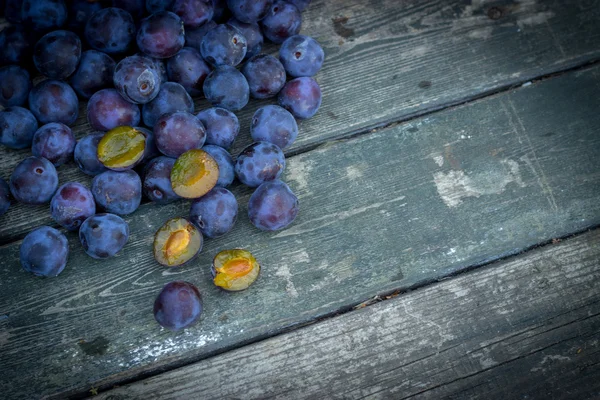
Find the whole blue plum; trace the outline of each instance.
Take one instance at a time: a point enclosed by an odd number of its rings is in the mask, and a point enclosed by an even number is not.
[[[67,19],[67,8],[64,0],[23,0],[21,11],[21,15],[23,24],[31,27],[37,31],[46,31],[58,28],[64,25]]]
[[[107,131],[120,126],[134,126],[139,124],[141,119],[141,114],[139,106],[126,100],[114,89],[102,89],[93,94],[89,100],[87,106],[87,121],[94,130],[103,131]]]
[[[227,21],[227,24],[232,26],[238,29],[246,39],[247,43],[247,51],[244,59],[248,59],[260,53],[264,40],[260,27],[256,22],[249,23],[245,23],[240,21],[235,18],[232,18]]]
[[[274,144],[262,141],[253,143],[244,149],[237,158],[235,166],[236,175],[241,182],[250,187],[256,187],[265,182],[274,180],[279,178],[283,172],[286,164],[284,154],[280,148]]]
[[[238,209],[238,204],[234,195],[228,190],[222,187],[216,187],[200,198],[193,201],[190,210],[190,221],[196,225],[202,234],[210,238],[216,238],[224,235],[232,229],[237,219]]]
[[[150,57],[146,57],[139,55],[134,55],[125,58],[118,63],[115,68],[113,79],[114,86],[124,99],[130,102],[138,104],[144,104],[152,100],[158,95],[162,81],[162,74],[157,65]]]
[[[74,154],[74,159],[81,171],[90,176],[94,176],[108,170],[99,160],[97,154],[98,143],[104,135],[104,132],[92,132],[78,141],[75,147]]]
[[[177,331],[185,328],[195,323],[199,318],[202,311],[202,302],[200,293],[197,287],[188,282],[182,281],[174,281],[165,285],[157,297],[154,304],[153,310],[154,316],[159,325],[172,331]]]
[[[34,135],[32,143],[32,154],[37,157],[42,157],[50,161],[56,167],[66,163],[73,158],[73,154],[76,144],[76,140],[70,128],[62,123],[49,123],[40,127]]]
[[[286,83],[286,73],[281,62],[271,55],[260,54],[253,57],[246,62],[242,68],[242,72],[246,78],[249,86],[250,94],[253,98],[262,99],[275,97]]]
[[[226,109],[217,107],[213,107],[202,111],[197,114],[197,118],[202,122],[206,130],[206,140],[205,144],[219,146],[226,149],[231,147],[240,130],[240,125],[237,116],[232,112]]]
[[[9,184],[12,196],[18,201],[25,204],[39,205],[48,203],[58,188],[58,177],[57,172],[53,164],[44,158],[32,156],[25,159],[18,164],[13,171],[10,178]]]
[[[280,106],[272,105],[268,105],[259,108],[253,116],[250,129],[251,131],[251,136],[254,141],[264,141],[272,143],[283,149],[287,148],[296,140],[298,133],[298,128],[297,123],[292,114]]]
[[[165,156],[160,156],[150,161],[145,168],[144,174],[143,189],[145,195],[152,201],[158,204],[167,204],[180,198],[172,189],[170,177],[172,168],[176,160]]]
[[[211,30],[217,26],[216,22],[211,20],[200,26],[195,28],[185,27],[185,41],[186,39],[185,47],[191,47],[199,51],[200,51],[201,42],[206,33]]]
[[[192,113],[194,109],[193,100],[183,86],[178,83],[172,82],[167,82],[162,85],[158,94],[153,100],[143,105],[142,112],[143,121],[145,125],[152,128],[160,117],[166,114],[176,112],[178,111]]]
[[[1,178],[0,179],[0,216],[6,213],[8,210],[10,206],[10,190],[9,186],[5,180]]]
[[[249,23],[256,22],[266,17],[273,3],[273,0],[227,0],[227,4],[235,18],[242,22]]]
[[[228,151],[221,147],[213,145],[205,145],[202,149],[211,155],[217,163],[219,171],[219,176],[216,185],[222,187],[226,187],[232,184],[235,177],[235,171],[234,162],[232,157]]]
[[[249,218],[252,224],[259,229],[267,231],[274,231],[283,229],[292,223],[298,214],[299,206],[299,200],[286,183],[279,180],[274,180],[260,185],[251,196],[248,205],[248,212]]]
[[[27,102],[28,96],[32,86],[30,76],[27,70],[15,65],[11,65],[0,68],[0,105],[4,107],[21,106]]]
[[[69,126],[77,120],[79,103],[76,94],[68,84],[62,81],[54,80],[45,80],[33,87],[29,94],[29,107],[31,111],[40,123],[44,124],[52,122],[60,122]]]
[[[272,42],[278,44],[282,43],[289,37],[298,34],[300,30],[302,21],[301,14],[296,6],[283,0],[276,0],[273,4],[266,16],[260,23],[262,28],[263,35]]]
[[[28,109],[16,106],[7,108],[0,112],[0,144],[12,149],[23,149],[31,146],[32,140],[35,133],[38,128],[38,123],[34,115]]]
[[[198,27],[212,19],[214,12],[212,0],[174,0],[171,11],[178,15],[183,21],[186,28],[191,27]]]
[[[188,150],[195,149],[199,149],[204,145],[206,138],[206,134],[205,129],[201,121],[192,114],[187,112],[175,112],[162,115],[157,121],[153,131],[155,136],[156,145],[160,152],[169,157],[177,158]]]
[[[109,54],[120,54],[128,52],[134,46],[136,29],[133,18],[129,12],[119,8],[110,7],[99,10],[93,13],[87,22],[85,28],[85,37],[90,46],[94,49]]]
[[[128,170],[120,172],[108,170],[93,177],[91,190],[97,205],[99,207],[107,212],[122,215],[132,214],[139,206],[141,201],[142,189],[141,179],[137,173],[132,170]]]
[[[212,29],[205,34],[202,40],[200,48],[202,57],[209,63],[214,66],[219,66],[224,65],[235,66],[241,63],[245,56],[247,51],[247,40],[238,29],[228,24],[221,24]]]
[[[30,58],[33,47],[29,32],[27,32],[23,26],[19,25],[6,26],[1,32],[0,30],[0,64],[16,64],[22,66],[31,62]]]
[[[97,259],[105,259],[114,256],[124,247],[128,240],[129,234],[129,226],[127,222],[120,217],[116,215],[108,213],[103,213],[91,216],[84,221],[79,230],[79,239],[86,253],[90,256]]]
[[[93,50],[89,50],[82,53],[80,63],[77,69],[71,77],[69,81],[72,87],[81,99],[89,99],[93,94],[102,89],[113,87],[113,75],[116,64],[114,60],[108,55],[99,51]]]
[[[299,77],[287,82],[283,89],[279,92],[278,101],[279,105],[288,110],[295,117],[299,119],[308,119],[315,115],[321,105],[322,97],[321,90],[318,84],[313,78],[307,77]]]
[[[321,68],[325,57],[323,49],[316,40],[310,37],[302,35],[294,35],[285,40],[279,51],[279,58],[285,69],[288,74],[293,77],[310,77],[315,75]]]
[[[25,271],[32,273],[37,276],[54,277],[60,274],[64,269],[67,263],[69,252],[68,242],[64,234],[53,228],[46,226],[42,226],[29,233],[24,239],[19,248],[20,258],[21,265]]]
[[[224,65],[218,67],[209,74],[204,83],[203,88],[204,94],[207,99],[214,106],[224,108],[233,111],[238,111],[247,105],[249,98],[249,88],[247,80],[241,72],[230,66]]]
[[[86,219],[95,214],[96,210],[95,202],[92,193],[88,188],[77,182],[70,182],[61,186],[57,191],[53,197],[50,204],[51,216],[61,226],[71,231],[77,231]]]
[[[138,48],[144,53],[152,57],[162,59],[174,56],[178,51],[182,49],[185,43],[184,28],[183,21],[174,13],[167,11],[161,11],[144,18],[141,22],[136,37]]]
[[[34,48],[33,60],[36,67],[40,73],[52,79],[64,80],[75,72],[81,59],[82,47],[81,41],[75,33],[64,30],[57,30],[49,33],[43,36],[36,44]]]
[[[202,87],[204,82],[211,70],[197,50],[191,47],[185,47],[167,61],[167,73],[170,81],[182,85],[187,92],[192,96],[203,96]]]
[[[99,1],[81,0],[70,0],[67,2],[68,10],[68,17],[67,26],[69,30],[79,33],[83,33],[86,23],[93,13],[100,10],[105,7],[103,3]]]

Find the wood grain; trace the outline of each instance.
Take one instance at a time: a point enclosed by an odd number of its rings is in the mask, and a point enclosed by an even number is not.
[[[302,32],[315,37],[322,43],[326,52],[326,61],[322,71],[316,77],[323,89],[323,105],[315,118],[301,123],[299,139],[289,151],[297,152],[325,141],[345,136],[478,97],[544,75],[567,69],[600,58],[600,23],[600,9],[595,2],[584,0],[543,1],[527,0],[517,2],[502,0],[490,3],[481,1],[399,0],[315,0],[305,12]],[[0,219],[0,245],[21,238],[34,227],[52,223],[47,206],[37,207],[17,205]],[[242,132],[232,152],[237,155],[242,147],[250,143],[249,122],[256,108],[267,102],[253,102],[239,114],[242,125]],[[15,166],[29,151],[9,151],[0,147],[0,177],[7,179]],[[59,168],[62,182],[85,179],[72,163]],[[81,104],[80,117],[73,128],[78,138],[91,131],[84,117],[85,104]],[[207,102],[196,98],[196,110],[207,108]],[[267,46],[267,52],[277,51],[274,46]]]
[[[595,399],[600,397],[600,287],[597,283],[600,278],[600,231],[596,231],[533,251],[521,256],[423,288],[373,306],[355,311],[151,378],[105,392],[95,398],[103,400],[148,399],[488,399]]]
[[[298,219],[286,230],[270,234],[259,232],[248,223],[246,207],[249,191],[237,192],[241,212],[235,230],[221,239],[207,241],[199,260],[187,267],[171,270],[159,267],[151,256],[152,235],[166,218],[188,214],[187,202],[161,207],[148,204],[128,219],[132,233],[129,243],[116,258],[101,262],[85,256],[74,235],[69,235],[71,250],[69,265],[59,277],[50,280],[36,279],[19,269],[17,242],[0,248],[0,316],[0,376],[0,392],[14,394],[14,398],[30,398],[36,394],[58,393],[58,398],[93,385],[110,384],[145,373],[181,365],[276,333],[352,306],[378,294],[419,285],[510,254],[518,253],[543,242],[600,224],[600,97],[600,67],[568,74],[353,139],[331,143],[289,159],[285,179],[299,196],[301,209]],[[196,327],[174,335],[158,328],[150,311],[155,297],[164,283],[182,278],[197,284],[205,296],[205,313]],[[217,290],[210,281],[209,264],[216,251],[236,246],[251,250],[263,266],[261,278],[246,292],[231,294]]]

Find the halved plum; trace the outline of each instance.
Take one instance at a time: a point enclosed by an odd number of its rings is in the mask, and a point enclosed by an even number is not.
[[[97,153],[99,161],[106,167],[112,170],[121,171],[131,169],[141,162],[144,156],[146,141],[146,136],[140,130],[127,126],[121,126],[108,131],[102,138],[98,144],[98,148]]]
[[[184,218],[174,218],[167,221],[156,233],[154,239],[154,257],[159,264],[169,267],[176,267],[188,262],[198,255],[203,245],[203,237],[199,230],[190,222]]]
[[[212,271],[214,284],[228,291],[241,291],[247,289],[258,277],[260,270],[260,266],[254,256],[249,251],[242,249],[230,249],[219,252],[215,257],[213,261]]]
[[[209,192],[217,183],[219,176],[219,170],[218,165],[214,158],[205,151],[198,149],[193,149],[184,153],[178,158],[173,166],[171,173],[171,182],[173,190],[176,194],[182,197],[191,199],[200,197]]]

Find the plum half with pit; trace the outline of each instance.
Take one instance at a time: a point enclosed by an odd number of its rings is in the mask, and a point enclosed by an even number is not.
[[[203,242],[203,237],[198,228],[185,218],[174,218],[167,221],[155,234],[153,245],[154,256],[157,262],[163,266],[172,267],[180,266],[194,259],[199,253],[202,248]]]
[[[213,265],[211,270],[213,277],[213,283],[217,286],[227,291],[241,291],[247,289],[251,284],[255,282],[258,277],[260,270],[260,266],[255,257],[249,251],[242,249],[231,249],[219,252],[215,257],[213,261]]]

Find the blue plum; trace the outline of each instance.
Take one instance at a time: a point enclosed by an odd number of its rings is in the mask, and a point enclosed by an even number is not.
[[[226,149],[231,147],[240,130],[240,125],[237,116],[232,112],[226,109],[217,107],[213,107],[202,111],[197,114],[197,118],[202,122],[206,130],[206,144],[219,146]]]
[[[218,67],[209,74],[204,83],[203,90],[205,96],[213,106],[224,108],[233,111],[238,111],[247,105],[249,98],[249,88],[247,80],[241,72],[230,66],[224,65]]]
[[[186,112],[174,112],[165,114],[158,119],[154,128],[155,139],[157,148],[166,156],[175,158],[192,149],[199,149],[204,145],[206,137],[206,132],[202,123],[193,114]]]
[[[55,277],[63,271],[67,263],[69,252],[68,242],[64,234],[53,228],[46,226],[42,226],[29,233],[24,239],[19,248],[20,260],[21,265],[24,270],[37,276],[50,277]]]
[[[254,141],[264,141],[272,143],[283,149],[287,148],[296,140],[298,133],[298,128],[297,123],[292,114],[283,108],[275,105],[267,105],[258,109],[253,116],[251,124],[251,136]]]
[[[270,9],[265,18],[261,20],[261,25],[264,36],[272,42],[278,44],[282,43],[289,37],[298,34],[300,30],[302,20],[301,13],[295,5],[282,0],[276,0]]]
[[[139,106],[126,100],[114,89],[102,89],[92,95],[87,104],[87,119],[90,125],[94,130],[103,131],[108,131],[119,126],[134,126],[140,124],[141,115]]]
[[[12,196],[18,201],[25,204],[39,205],[48,203],[58,188],[58,177],[57,172],[53,164],[49,161],[43,158],[32,156],[25,159],[18,164],[13,171],[10,178],[9,185]]]
[[[74,154],[74,159],[81,171],[90,176],[94,176],[108,170],[98,159],[97,150],[99,142],[105,133],[103,132],[92,132],[78,141],[75,147]]]
[[[65,79],[74,73],[78,66],[81,58],[82,46],[81,41],[75,33],[64,30],[57,30],[49,33],[43,36],[36,44],[34,48],[33,60],[38,71],[49,78],[61,80]]]
[[[0,105],[4,107],[21,106],[27,102],[28,96],[32,86],[30,76],[27,70],[15,65],[11,65],[0,68]]]
[[[238,204],[234,195],[228,190],[222,187],[216,187],[200,198],[193,201],[190,210],[190,221],[196,225],[202,234],[210,238],[216,238],[224,235],[232,229],[237,219],[238,209]]]
[[[162,74],[157,65],[151,58],[138,55],[134,55],[125,58],[119,62],[115,68],[113,79],[114,86],[124,99],[130,102],[138,104],[144,104],[152,100],[158,95],[162,81]]]
[[[32,154],[37,157],[42,157],[50,161],[56,167],[66,163],[73,158],[73,154],[76,144],[76,140],[70,128],[62,123],[49,123],[40,127],[34,135],[32,143]]]
[[[222,187],[226,187],[232,184],[235,177],[234,161],[232,157],[227,150],[221,147],[213,145],[206,145],[201,149],[203,150],[213,157],[213,158],[217,163],[219,171],[219,176],[216,185]]]
[[[183,86],[178,83],[172,82],[167,82],[162,85],[158,94],[153,100],[143,105],[142,112],[143,120],[145,125],[152,128],[160,117],[166,114],[179,111],[193,112],[194,108],[193,100]]]
[[[152,201],[159,204],[166,204],[181,198],[173,191],[170,179],[172,167],[176,160],[165,156],[160,156],[150,161],[145,168],[144,174],[143,187],[144,194]]]
[[[0,112],[0,144],[4,145],[9,148],[16,149],[23,149],[31,146],[33,136],[38,128],[38,123],[34,115],[28,109],[16,106],[7,108]]]
[[[227,4],[235,18],[242,22],[249,23],[256,22],[266,17],[273,3],[273,0],[227,0]]]
[[[50,204],[51,216],[58,224],[70,231],[77,231],[86,219],[95,214],[96,210],[95,202],[92,193],[88,188],[77,182],[70,182],[61,186],[57,191],[53,197]]]
[[[107,212],[122,215],[132,214],[139,206],[141,201],[142,189],[141,179],[137,173],[132,170],[128,170],[120,172],[109,170],[93,177],[91,190],[97,206]]]
[[[188,327],[195,323],[199,318],[202,311],[202,304],[201,295],[197,287],[188,282],[182,281],[174,281],[165,285],[157,297],[154,304],[153,310],[154,316],[159,325],[172,331],[177,331]]]
[[[167,71],[168,77],[171,82],[175,82],[183,86],[186,91],[192,96],[203,96],[202,88],[204,81],[210,72],[210,67],[206,64],[198,50],[191,47],[184,47],[174,56],[167,61]]]
[[[274,56],[263,54],[259,54],[248,60],[242,68],[242,72],[246,78],[249,86],[250,94],[253,98],[262,99],[275,97],[286,83],[286,73],[282,64]]]
[[[68,8],[68,17],[67,26],[69,30],[80,33],[84,31],[87,22],[93,13],[100,10],[105,7],[101,1],[79,0],[69,0],[67,4]]]
[[[224,65],[235,66],[241,63],[245,56],[247,51],[247,40],[237,28],[227,24],[221,24],[210,30],[203,37],[200,48],[201,55],[207,62],[214,66],[219,66]]]
[[[137,45],[142,52],[152,57],[161,59],[172,57],[183,48],[185,41],[183,21],[174,13],[167,11],[161,11],[144,18],[141,22],[137,34]]]
[[[116,255],[126,244],[130,233],[128,223],[120,217],[116,215],[108,213],[103,213],[91,216],[82,223],[79,232],[79,238],[85,252],[90,256],[96,259],[105,259]]]
[[[199,51],[203,37],[207,32],[217,26],[217,23],[211,20],[196,28],[185,27],[185,37],[186,41],[185,46],[187,47],[191,47]]]
[[[128,52],[134,44],[136,29],[132,15],[128,12],[119,8],[110,7],[99,10],[93,13],[87,22],[85,28],[85,37],[90,46],[94,49],[109,54],[122,54]]]
[[[174,0],[174,2],[171,11],[178,15],[183,21],[186,27],[198,27],[212,19],[214,11],[213,7],[212,0]]]
[[[76,93],[83,99],[89,99],[93,94],[102,89],[113,87],[113,75],[116,64],[114,60],[108,55],[99,51],[93,50],[89,50],[82,53],[80,63],[77,69],[70,78],[69,82]]]
[[[284,229],[292,223],[298,214],[299,206],[299,200],[286,183],[279,180],[264,183],[257,188],[251,196],[248,205],[248,215],[252,224],[259,229],[266,231],[274,231]]]
[[[307,77],[314,76],[321,68],[325,57],[323,49],[316,40],[310,37],[302,35],[294,35],[285,40],[279,51],[279,58],[285,69],[288,74],[293,77]]]
[[[145,135],[146,139],[144,157],[143,155],[142,163],[147,162],[161,154],[156,145],[153,131],[149,129],[142,127],[135,127],[135,129],[141,132]]]
[[[58,28],[64,25],[67,19],[67,8],[64,0],[23,0],[21,11],[22,22],[37,31],[46,31]]]
[[[253,143],[244,149],[237,158],[235,166],[236,175],[241,182],[250,187],[256,187],[265,182],[274,180],[279,178],[283,172],[286,164],[284,154],[279,147],[274,144],[262,141]]]
[[[238,29],[246,39],[247,43],[247,51],[244,59],[248,59],[260,53],[264,40],[260,27],[257,22],[249,23],[245,23],[238,20],[234,18],[232,18],[227,21],[227,24],[232,26]]]
[[[287,82],[283,89],[279,92],[278,101],[279,105],[291,112],[293,116],[299,119],[308,119],[315,115],[321,105],[322,97],[321,89],[318,84],[313,78],[307,77],[299,77]]]
[[[62,81],[54,80],[45,80],[34,86],[28,96],[29,108],[38,121],[42,124],[53,122],[60,122],[69,126],[77,120],[79,103],[76,94],[68,84]]]
[[[13,26],[8,26],[0,31],[0,64],[16,64],[22,66],[31,62],[30,58],[33,47],[31,43],[30,36],[23,26],[19,25],[15,25]]]
[[[0,179],[0,216],[6,213],[8,210],[10,206],[10,190],[9,186],[5,180],[1,178]]]

